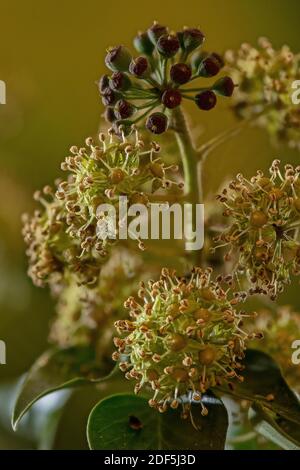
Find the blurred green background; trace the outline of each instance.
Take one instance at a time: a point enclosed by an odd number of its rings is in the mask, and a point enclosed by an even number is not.
[[[26,262],[20,230],[20,214],[33,207],[31,195],[34,190],[60,176],[59,164],[72,144],[81,145],[85,137],[96,133],[103,110],[95,82],[104,71],[103,61],[106,47],[120,43],[129,44],[135,33],[148,27],[155,19],[175,30],[185,25],[201,27],[206,36],[207,49],[222,52],[228,48],[237,48],[242,41],[255,42],[258,36],[268,36],[277,47],[287,42],[294,51],[300,51],[299,21],[300,5],[299,0],[215,0],[211,2],[201,0],[189,1],[152,0],[148,2],[114,0],[113,2],[92,0],[74,2],[70,0],[26,0],[0,0],[0,79],[7,83],[7,104],[0,106],[0,337],[7,344],[7,365],[0,365],[0,383],[8,382],[24,373],[39,354],[46,348],[48,327],[53,309],[48,293],[33,287],[26,276]],[[216,150],[205,167],[205,189],[207,193],[215,191],[224,178],[241,170],[249,175],[258,168],[266,169],[274,157],[293,163],[300,160],[299,153],[283,148],[273,148],[265,131],[251,129]],[[78,448],[84,445],[83,430],[89,403],[95,400],[95,392],[79,391],[69,404],[61,433],[56,444],[57,448],[69,447]],[[188,109],[197,138],[203,141],[233,124],[233,119],[226,109],[226,100],[210,113],[201,113],[192,105]],[[33,447],[34,443],[29,439],[11,434],[0,421],[0,448]],[[300,306],[297,286],[288,290],[281,300]],[[1,399],[1,409],[9,408],[8,400]],[[76,419],[72,411],[76,407]]]

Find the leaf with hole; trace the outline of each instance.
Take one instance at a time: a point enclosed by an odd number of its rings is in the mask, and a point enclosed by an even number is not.
[[[116,449],[125,450],[173,450],[178,449],[183,450],[224,449],[228,422],[227,412],[221,400],[210,393],[202,398],[208,410],[208,416],[201,416],[201,407],[198,403],[192,406],[193,418],[199,429],[193,427],[190,420],[181,418],[179,409],[175,410],[170,409],[163,414],[149,407],[147,399],[143,397],[130,394],[116,394],[101,400],[94,408],[89,417],[87,431],[88,441],[91,449],[97,450],[101,449],[110,450]]]

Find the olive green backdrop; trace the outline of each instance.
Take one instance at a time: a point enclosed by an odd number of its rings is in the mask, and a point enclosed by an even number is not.
[[[23,373],[46,346],[46,337],[53,306],[47,292],[33,288],[26,276],[26,263],[20,229],[20,214],[32,208],[31,194],[33,190],[51,181],[60,174],[59,165],[72,144],[81,144],[86,136],[96,133],[103,108],[94,82],[104,71],[103,61],[106,47],[120,43],[130,44],[135,33],[148,27],[155,18],[175,30],[185,25],[201,27],[207,38],[206,45],[208,49],[222,52],[226,49],[238,47],[242,41],[254,42],[261,35],[270,37],[276,47],[287,42],[295,52],[300,50],[299,22],[300,16],[300,3],[296,0],[217,0],[211,1],[195,0],[107,1],[87,0],[81,1],[59,0],[0,0],[0,80],[5,80],[7,87],[7,105],[0,105],[0,338],[7,343],[7,365],[0,365],[0,381],[6,381]],[[283,148],[271,147],[268,137],[263,131],[250,129],[215,152],[205,167],[205,190],[210,193],[217,189],[224,176],[229,176],[241,170],[249,175],[258,168],[267,168],[274,157],[293,162],[300,161],[300,153]],[[229,127],[234,122],[226,109],[228,101],[224,100],[213,112],[202,113],[191,105],[188,109],[200,140],[212,137],[216,132]],[[82,439],[82,428],[78,425],[69,404],[69,416],[64,425],[64,436],[57,445],[79,446]],[[16,439],[0,428],[0,448],[32,445]],[[297,287],[288,291],[282,300],[300,306]],[[3,401],[0,405],[3,409],[7,404]],[[84,418],[87,411],[81,410]],[[79,400],[76,409],[80,411]]]

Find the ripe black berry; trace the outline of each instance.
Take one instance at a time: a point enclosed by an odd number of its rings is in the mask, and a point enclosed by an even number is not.
[[[188,82],[190,80],[192,73],[190,66],[184,63],[177,63],[172,66],[170,70],[170,75],[173,82],[179,84],[184,84]]]
[[[181,96],[180,92],[177,90],[172,89],[168,89],[163,93],[161,101],[167,108],[172,109],[180,105],[182,97]]]
[[[137,58],[132,60],[129,66],[129,70],[131,74],[135,75],[136,77],[140,77],[144,76],[147,71],[148,67],[148,60],[144,57],[141,56]]]
[[[114,90],[124,91],[128,90],[131,86],[131,84],[130,80],[125,73],[121,72],[114,72],[112,75],[110,82],[110,87]]]
[[[200,93],[195,96],[195,101],[197,105],[201,110],[205,110],[207,111],[211,109],[216,105],[216,100],[217,102],[216,96],[214,92],[210,90],[207,90]]]
[[[98,83],[98,87],[101,94],[105,91],[105,89],[109,87],[109,79],[108,75],[102,75]]]
[[[166,35],[167,33],[167,28],[164,26],[159,25],[158,23],[154,22],[152,26],[148,29],[147,33],[150,40],[155,46],[157,42],[162,35]]]
[[[201,62],[198,72],[199,77],[200,76],[207,77],[211,77],[217,75],[219,72],[221,67],[219,62],[214,56],[210,55]]]
[[[166,131],[168,123],[168,119],[167,118],[163,113],[157,112],[152,114],[148,117],[148,118],[146,122],[146,126],[148,130],[155,134],[160,134]]]
[[[116,116],[118,120],[126,119],[130,117],[134,112],[134,106],[129,103],[128,101],[120,99],[117,103],[116,103],[114,111]]]
[[[116,95],[113,90],[109,89],[111,88],[106,88],[102,96],[102,101],[105,106],[113,105],[116,101],[117,98]]]
[[[173,35],[164,35],[159,38],[157,45],[157,49],[159,53],[165,57],[169,58],[172,57],[178,52],[180,45],[179,41],[177,37]]]
[[[213,85],[213,90],[217,93],[223,96],[229,97],[232,96],[235,86],[231,78],[226,76],[221,78]]]

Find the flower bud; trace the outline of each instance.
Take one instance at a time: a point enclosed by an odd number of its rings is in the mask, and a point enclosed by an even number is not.
[[[105,58],[105,62],[107,67],[113,71],[127,71],[130,62],[132,57],[128,49],[121,45],[110,49]]]
[[[206,77],[211,77],[217,75],[219,72],[221,67],[219,62],[214,56],[210,55],[203,60],[200,65],[197,73],[199,76]]]
[[[190,66],[184,63],[179,63],[172,65],[172,66],[170,70],[170,75],[173,82],[177,84],[184,84],[188,82],[190,80],[192,73]]]
[[[129,78],[125,73],[121,72],[114,72],[110,80],[110,88],[117,91],[124,91],[128,90],[131,86],[131,82]]]
[[[205,37],[202,32],[198,29],[194,28],[188,28],[178,34],[180,42],[181,48],[188,53],[192,52],[194,50],[198,47],[202,45],[205,39]]]
[[[118,120],[126,119],[130,117],[131,117],[134,112],[134,106],[127,101],[122,99],[118,101],[115,106],[114,112]]]
[[[157,49],[160,54],[167,58],[171,58],[172,57],[178,52],[180,45],[179,41],[177,37],[173,35],[162,35],[159,39],[157,43]]]
[[[148,65],[149,67],[148,60],[144,57],[140,56],[139,58],[133,59],[132,60],[129,66],[129,70],[131,74],[135,75],[137,77],[142,77],[146,75],[148,70]]]
[[[232,96],[234,89],[235,86],[231,78],[226,76],[221,78],[217,81],[214,84],[212,88],[215,92],[223,96],[229,97]]]
[[[134,39],[133,43],[135,48],[139,53],[147,55],[151,55],[154,49],[154,45],[149,38],[148,34],[144,32],[139,34],[134,38]]]
[[[163,94],[161,100],[162,102],[167,108],[172,109],[180,105],[182,97],[181,98],[181,94],[178,90],[172,89],[167,89]]]
[[[157,22],[154,22],[152,26],[148,29],[147,33],[149,38],[152,43],[152,44],[156,45],[158,43],[157,42],[162,35],[166,35],[167,33],[168,32],[166,27],[164,26],[159,25]]]
[[[205,110],[207,111],[215,107],[217,101],[216,96],[214,92],[210,90],[207,90],[200,93],[195,96],[195,101],[197,105],[201,110]]]
[[[155,134],[160,134],[166,131],[168,124],[168,120],[166,116],[162,113],[158,112],[152,114],[148,117],[146,122],[146,126],[148,130]]]

